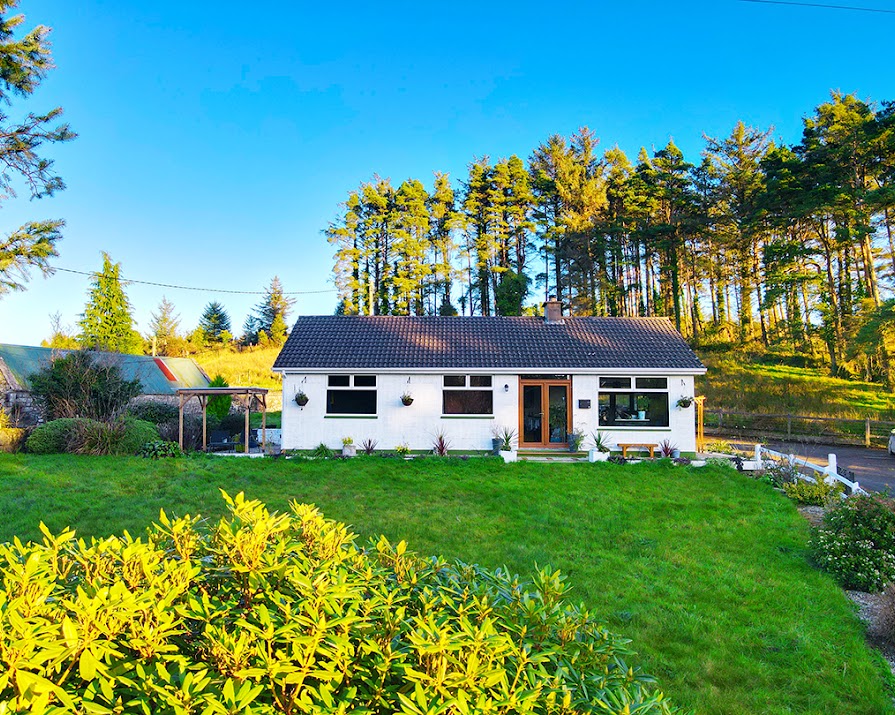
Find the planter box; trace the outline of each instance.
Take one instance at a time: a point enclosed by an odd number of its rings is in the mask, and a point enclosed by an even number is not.
[[[518,459],[518,455],[517,451],[513,450],[507,451],[500,450],[498,452],[499,456],[503,458],[504,462],[507,463],[516,462]]]
[[[588,451],[588,461],[592,463],[595,462],[604,462],[608,460],[610,453],[608,452],[603,452],[593,449]]]
[[[356,457],[356,445],[344,445],[342,449],[342,456],[347,457]]]

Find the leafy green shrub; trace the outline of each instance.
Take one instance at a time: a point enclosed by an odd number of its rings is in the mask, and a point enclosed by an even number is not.
[[[781,488],[787,484],[793,483],[800,480],[801,473],[797,467],[787,459],[771,459],[764,461],[770,465],[765,468],[763,475],[764,480],[776,487]]]
[[[74,445],[69,449],[79,454],[102,455],[136,455],[145,443],[159,439],[158,429],[150,422],[128,418],[110,423],[88,420],[81,420],[78,425]]]
[[[735,451],[729,441],[721,439],[706,443],[703,451],[712,453],[733,455]]]
[[[61,418],[36,427],[26,442],[27,451],[39,454],[71,453],[95,455],[135,455],[145,443],[159,439],[158,429],[150,422],[128,418],[109,423],[85,418]]]
[[[68,452],[77,433],[78,418],[61,418],[36,426],[26,441],[26,450],[31,453],[38,454],[55,454]]]
[[[23,428],[4,427],[0,427],[0,452],[17,452],[23,447],[28,434],[27,430]]]
[[[630,712],[652,715],[678,712],[638,669],[630,666],[627,643],[601,627],[589,614],[564,601],[566,585],[559,572],[541,571],[530,585],[501,571],[413,556],[402,542],[394,546],[382,538],[362,550],[344,525],[325,520],[314,507],[292,503],[290,514],[270,514],[261,503],[226,497],[232,515],[210,526],[196,518],[169,519],[163,511],[144,541],[125,534],[85,543],[68,530],[54,537],[42,524],[42,544],[0,544],[0,576],[5,587],[0,634],[0,700],[10,712],[258,713],[431,713],[504,712],[521,713]]]
[[[844,587],[864,591],[874,591],[880,589],[895,578],[895,512],[892,501],[877,495],[871,496],[859,495],[850,497],[825,515],[823,525],[812,533],[811,547],[815,560],[825,570],[833,574]]]
[[[311,453],[311,456],[318,459],[329,459],[335,457],[335,452],[324,443],[321,442]]]
[[[162,458],[175,458],[183,456],[184,452],[180,448],[178,443],[169,441],[158,440],[145,443],[139,450],[138,455],[145,458],[157,459]]]
[[[221,420],[228,415],[232,404],[232,397],[229,395],[216,395],[208,399],[206,410],[208,415],[212,416],[219,420]],[[227,381],[218,373],[209,383],[209,387],[229,387]]]
[[[839,481],[829,485],[823,478],[814,483],[801,479],[782,485],[784,492],[791,498],[801,504],[820,506],[834,505],[844,492],[844,487]]]
[[[136,455],[145,444],[159,439],[159,432],[156,426],[150,422],[129,418],[123,420],[124,426],[124,430],[120,441],[114,453],[124,455]]]
[[[174,405],[157,400],[144,400],[128,407],[127,414],[133,418],[150,422],[156,425],[161,425],[172,422],[177,423],[179,419],[179,409]]]
[[[43,405],[50,420],[61,418],[82,417],[100,420],[109,419],[119,414],[131,399],[142,393],[142,386],[139,380],[124,380],[117,366],[101,363],[90,351],[73,351],[67,355],[55,359],[48,365],[29,377],[32,393]]]

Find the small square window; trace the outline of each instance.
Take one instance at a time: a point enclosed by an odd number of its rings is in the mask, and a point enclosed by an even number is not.
[[[444,387],[466,387],[466,376],[459,376],[445,375],[444,378]]]
[[[492,376],[476,376],[474,375],[469,377],[470,383],[470,387],[492,387]]]
[[[328,378],[328,387],[350,387],[350,376],[346,375],[329,375]]]
[[[354,378],[354,387],[376,387],[376,376],[372,375],[355,375]]]
[[[627,377],[600,377],[600,388],[613,389],[631,389],[631,378]]]
[[[657,378],[653,377],[643,378],[638,377],[636,380],[636,387],[639,389],[667,389],[667,378]]]

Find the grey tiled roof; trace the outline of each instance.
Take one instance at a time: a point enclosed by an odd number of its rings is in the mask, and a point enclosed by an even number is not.
[[[375,369],[380,368],[451,369],[500,368],[545,370],[595,368],[689,369],[702,371],[704,366],[666,318],[631,318],[565,317],[562,323],[546,323],[539,317],[408,317],[386,316],[308,316],[299,318],[274,365],[274,369]]]

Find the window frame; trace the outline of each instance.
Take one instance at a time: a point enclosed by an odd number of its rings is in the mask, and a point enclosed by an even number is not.
[[[599,428],[606,428],[628,430],[669,430],[671,426],[671,407],[669,383],[668,376],[652,375],[613,375],[611,376],[598,376],[597,385],[597,424]],[[619,423],[616,418],[610,423],[603,422],[601,411],[601,399],[602,395],[619,395],[632,396],[635,404],[639,396],[664,395],[666,406],[664,418],[664,424],[649,424],[649,418],[643,422],[633,419],[629,423],[625,422]],[[630,387],[621,388],[602,387],[601,384],[604,377],[618,379],[628,379]],[[664,380],[665,388],[642,388],[637,386],[640,380]]]
[[[442,375],[442,395],[441,416],[448,418],[494,418],[494,380],[493,375],[452,375]],[[469,393],[473,392],[490,393],[490,412],[445,412],[445,394],[449,392],[460,392]],[[490,384],[486,386],[471,386],[473,376],[480,380],[486,378]],[[447,379],[463,378],[463,385],[445,385]]]
[[[378,396],[378,380],[376,375],[367,373],[356,375],[335,374],[327,375],[327,381],[324,416],[329,417],[357,417],[364,418],[377,417],[379,405]],[[330,392],[358,392],[373,393],[373,400],[374,410],[370,412],[330,412]],[[348,385],[331,385],[330,381],[332,377],[341,378],[348,377]],[[356,381],[357,376],[367,379],[372,378],[373,384],[357,386]]]

